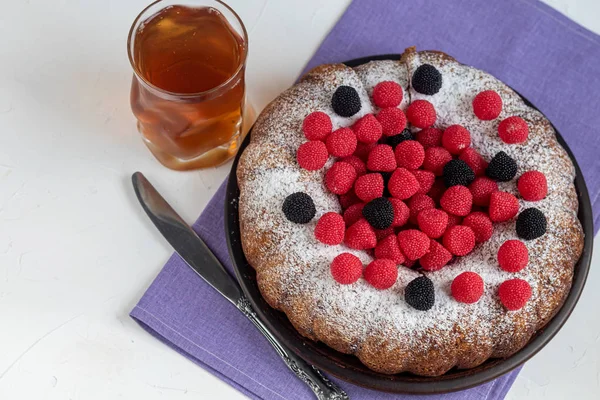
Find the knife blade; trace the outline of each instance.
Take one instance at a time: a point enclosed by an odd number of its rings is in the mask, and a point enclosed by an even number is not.
[[[229,274],[200,237],[192,229],[174,210],[145,177],[141,172],[135,172],[132,177],[133,186],[137,197],[145,212],[156,227],[179,255],[183,258],[193,271],[231,302],[236,305],[243,296],[241,289]]]
[[[348,395],[334,383],[329,380],[315,367],[309,364],[290,350],[276,338],[260,320],[253,309],[251,304],[244,295],[239,285],[231,276],[200,237],[196,233],[176,212],[145,177],[141,172],[137,172],[132,175],[133,187],[139,202],[151,221],[191,269],[228,300],[254,324],[274,348],[289,369],[313,391],[319,400],[345,400],[349,399]]]

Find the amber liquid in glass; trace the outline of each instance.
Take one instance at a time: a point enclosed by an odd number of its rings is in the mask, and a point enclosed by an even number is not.
[[[131,92],[131,106],[138,120],[138,127],[151,151],[165,165],[174,169],[191,169],[217,165],[232,157],[241,141],[242,121],[245,100],[244,81],[245,43],[220,12],[210,7],[193,8],[182,6],[168,6],[142,23],[135,34],[133,55],[138,74],[155,89],[134,77]]]

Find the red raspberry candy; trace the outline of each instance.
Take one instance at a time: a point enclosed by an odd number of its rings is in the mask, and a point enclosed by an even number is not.
[[[419,262],[422,268],[427,271],[436,271],[440,269],[446,265],[452,258],[452,254],[444,247],[439,243],[432,239],[430,242],[429,252],[420,258]]]
[[[423,170],[415,170],[411,171],[419,183],[419,190],[416,192],[419,194],[427,194],[431,189],[434,184],[435,180],[435,176],[432,172]]]
[[[343,217],[346,226],[350,226],[360,219],[362,216],[362,211],[365,205],[364,203],[357,203],[350,206],[344,211]]]
[[[393,261],[397,265],[401,264],[406,260],[400,249],[398,243],[396,235],[390,235],[379,241],[375,249],[375,257],[378,259],[388,259]]]
[[[476,243],[482,243],[490,239],[492,235],[493,231],[493,226],[492,222],[486,213],[477,211],[479,212],[473,212],[463,219],[462,224],[471,228],[475,234]]]
[[[331,120],[329,116],[323,112],[318,111],[310,114],[304,119],[302,127],[303,132],[305,136],[308,140],[324,140],[332,131],[332,124]]]
[[[491,193],[498,191],[498,184],[493,180],[485,176],[481,176],[476,178],[469,186],[469,190],[471,191],[473,198],[473,203],[478,206],[483,206],[485,207],[489,206],[490,199]]]
[[[426,128],[432,126],[435,122],[437,118],[434,106],[429,102],[425,100],[416,100],[411,103],[407,109],[406,114],[408,121],[414,126],[418,128]]]
[[[394,285],[398,276],[398,270],[394,262],[395,261],[384,259],[378,259],[371,262],[364,270],[364,279],[374,287],[381,290],[387,289]]]
[[[415,194],[408,202],[408,206],[410,210],[410,222],[416,225],[418,221],[417,217],[421,211],[435,208],[435,203],[433,199],[427,195],[421,194]]]
[[[516,116],[512,116],[505,119],[499,124],[498,128],[498,132],[500,137],[502,141],[508,144],[517,144],[522,143],[526,141],[528,137],[529,130],[527,122],[520,117]]]
[[[456,225],[446,230],[446,231],[443,237],[443,246],[451,253],[457,256],[464,256],[471,252],[475,245],[475,235],[473,231],[470,227],[462,225]]]
[[[391,136],[396,135],[402,132],[406,127],[407,122],[406,117],[404,113],[401,109],[394,107],[390,107],[388,108],[381,109],[377,115],[377,119],[381,125],[383,130],[383,134],[387,136]]]
[[[378,144],[376,143],[371,143],[367,144],[367,143],[358,142],[357,147],[354,153],[355,156],[366,162],[367,159],[369,154],[373,148]]]
[[[358,157],[354,155],[353,155],[342,158],[340,161],[345,162],[351,165],[355,168],[358,177],[359,176],[364,175],[366,172],[366,164]]]
[[[489,213],[490,219],[494,222],[502,222],[507,221],[514,217],[518,213],[519,207],[518,199],[513,195],[509,193],[500,191],[493,192],[490,197]]]
[[[417,141],[422,144],[424,148],[434,147],[438,147],[442,146],[442,137],[443,133],[441,130],[431,127],[429,127],[417,132],[416,137]]]
[[[538,171],[528,171],[521,175],[518,181],[518,190],[525,201],[538,201],[543,199],[546,197],[548,189],[547,182],[545,175]]]
[[[403,98],[403,92],[402,88],[398,83],[391,81],[384,81],[377,84],[374,88],[372,97],[374,102],[376,106],[381,108],[392,107],[397,107],[401,102]]]
[[[316,239],[325,244],[332,245],[336,245],[342,243],[344,239],[345,229],[345,223],[343,218],[340,214],[333,212],[328,212],[323,215],[316,224],[314,232]]]
[[[321,169],[325,164],[329,156],[327,149],[324,143],[320,141],[309,141],[300,145],[297,151],[297,160],[299,165],[306,170],[313,171]]]
[[[410,215],[410,211],[408,206],[401,200],[396,198],[392,197],[388,199],[392,204],[394,213],[394,219],[391,226],[394,227],[399,227],[405,225],[408,221]]]
[[[487,90],[482,92],[475,96],[472,104],[474,113],[479,119],[484,120],[492,120],[498,117],[501,113],[503,104],[502,99],[497,92],[491,90]]]
[[[515,278],[503,282],[498,289],[498,294],[501,302],[507,310],[513,311],[520,309],[525,305],[532,295],[532,291],[529,283],[521,279]]]
[[[350,253],[342,253],[334,258],[330,266],[330,270],[333,277],[339,284],[350,284],[356,282],[361,276],[363,272],[363,268],[362,263],[358,257]]]
[[[372,171],[390,172],[396,170],[396,161],[394,151],[391,146],[384,144],[379,144],[374,147],[369,154],[367,164],[367,168]]]
[[[444,166],[452,159],[452,155],[445,148],[441,147],[430,147],[425,150],[425,158],[423,164],[423,169],[433,172],[437,176],[442,176]]]
[[[458,302],[470,304],[475,303],[482,297],[484,290],[484,282],[480,275],[474,272],[467,271],[456,276],[451,285],[451,294]]]
[[[333,164],[331,168],[325,173],[325,185],[332,193],[340,195],[347,193],[352,187],[356,178],[356,170],[350,164],[340,161]]]
[[[407,199],[411,197],[418,191],[420,187],[418,182],[414,175],[411,172],[404,168],[397,168],[393,173],[389,180],[388,187],[389,191],[392,196],[397,198],[403,200]]]
[[[465,216],[469,214],[472,207],[473,198],[469,189],[464,186],[452,186],[445,191],[440,200],[441,207],[448,213],[459,216]]]
[[[447,149],[451,154],[457,155],[461,153],[461,151],[469,147],[471,142],[470,132],[464,127],[460,125],[451,125],[443,132],[442,141],[443,147]]]
[[[524,243],[518,240],[507,240],[499,247],[497,256],[498,262],[501,269],[508,272],[519,272],[527,266],[529,260],[527,247]]]
[[[444,211],[439,209],[431,208],[422,211],[418,214],[417,219],[419,228],[430,238],[437,238],[441,237],[444,233],[447,227],[448,221],[448,214]]]
[[[460,153],[459,159],[462,160],[472,169],[476,176],[481,176],[485,175],[486,167],[487,169],[488,164],[485,160],[477,151],[470,147],[468,147]]]
[[[417,264],[418,260],[410,260],[406,259],[404,263],[402,263],[402,265],[410,269],[411,269]]]
[[[377,243],[376,235],[374,230],[365,218],[361,218],[347,229],[345,234],[344,243],[351,248],[361,250],[371,249],[375,247]]]
[[[413,170],[415,170],[421,166],[424,160],[425,156],[425,151],[422,145],[418,142],[414,140],[407,140],[402,142],[397,145],[394,151],[396,161],[398,166]]]
[[[373,114],[368,114],[356,121],[352,128],[354,131],[359,142],[368,143],[372,143],[376,142],[381,138],[382,134],[382,126]]]
[[[328,150],[330,154],[336,157],[343,157],[348,156],[353,154],[356,149],[357,145],[357,139],[355,133],[349,128],[339,128],[331,133],[326,140],[327,151]]]
[[[410,229],[399,232],[397,236],[400,249],[407,259],[412,260],[417,260],[429,252],[430,240],[425,233],[415,229]]]
[[[442,178],[437,178],[434,182],[431,188],[428,192],[427,194],[434,199],[435,202],[439,204],[439,202],[443,194],[446,190],[447,189],[445,184]]]
[[[452,227],[457,225],[461,225],[462,223],[463,218],[462,217],[451,214],[448,214],[448,224],[446,229],[448,229]]]
[[[354,190],[358,198],[364,202],[368,202],[376,198],[383,196],[384,188],[384,184],[383,177],[378,173],[369,173],[362,176],[358,177],[354,185]]]
[[[361,201],[357,196],[354,191],[355,190],[351,190],[344,194],[339,196],[340,205],[344,210],[355,204],[360,203]]]

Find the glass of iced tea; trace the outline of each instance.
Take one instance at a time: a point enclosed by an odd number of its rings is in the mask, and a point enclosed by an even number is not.
[[[218,0],[160,0],[153,3],[141,12],[132,25],[128,39],[128,55],[134,71],[131,90],[131,107],[138,121],[137,126],[147,146],[161,163],[171,169],[186,170],[216,166],[230,159],[236,152],[254,117],[251,107],[246,104],[244,75],[248,49],[247,34],[241,19],[229,6]]]

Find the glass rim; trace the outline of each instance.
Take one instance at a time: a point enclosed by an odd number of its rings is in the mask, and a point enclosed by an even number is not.
[[[169,91],[161,88],[153,84],[145,78],[137,66],[132,53],[132,46],[135,34],[135,29],[138,24],[146,12],[157,4],[161,3],[166,0],[155,0],[143,9],[134,20],[130,28],[127,41],[127,51],[130,64],[137,78],[150,88],[164,94],[179,98],[192,98],[214,94],[230,84],[238,75],[245,65],[248,51],[248,36],[246,28],[243,22],[237,13],[227,4],[220,0],[210,0],[221,5],[230,12],[241,26],[244,52],[243,56],[237,68],[228,79],[217,86],[208,90],[191,93],[182,93]]]

